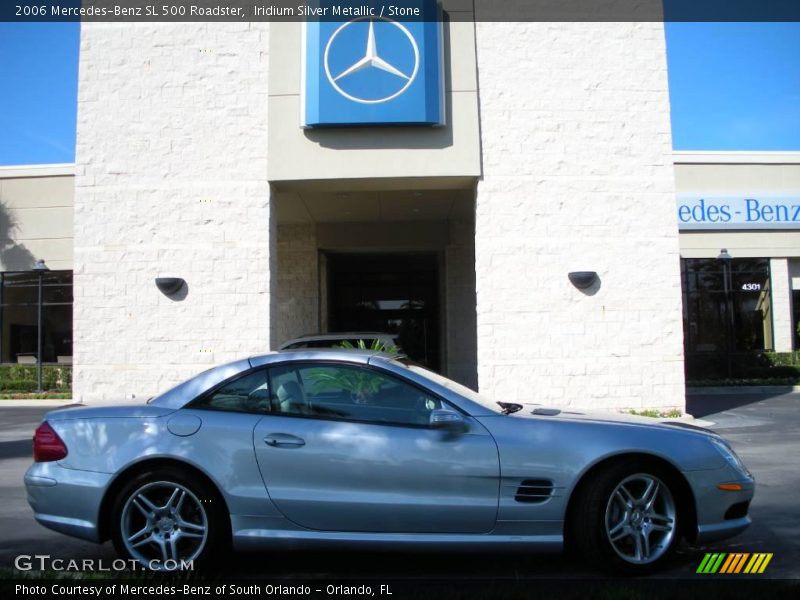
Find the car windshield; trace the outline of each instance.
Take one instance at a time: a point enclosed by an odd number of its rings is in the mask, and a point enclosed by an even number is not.
[[[499,403],[465,386],[432,371],[421,366],[406,358],[400,358],[393,361],[402,365],[412,371],[476,403],[497,413],[507,414],[507,410]]]

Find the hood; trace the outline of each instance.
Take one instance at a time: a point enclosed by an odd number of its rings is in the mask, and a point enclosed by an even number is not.
[[[527,418],[551,418],[559,420],[567,420],[583,422],[593,422],[612,423],[660,428],[677,428],[717,436],[713,431],[682,421],[670,420],[604,411],[598,411],[575,409],[561,409],[532,404],[522,403],[524,408],[512,415],[516,417]]]

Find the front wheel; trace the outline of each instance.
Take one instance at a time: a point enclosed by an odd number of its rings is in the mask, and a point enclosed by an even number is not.
[[[115,548],[120,555],[137,561],[148,569],[164,571],[171,571],[186,568],[189,563],[206,563],[212,553],[221,545],[224,534],[224,520],[221,514],[221,505],[213,489],[202,481],[194,481],[181,471],[173,469],[159,469],[139,475],[126,484],[118,495],[113,510],[113,541]]]
[[[661,566],[673,550],[678,539],[679,516],[675,496],[675,486],[669,474],[655,466],[639,462],[614,465],[596,474],[582,489],[575,508],[572,535],[577,546],[588,560],[599,566],[631,574],[641,574],[652,571]]]

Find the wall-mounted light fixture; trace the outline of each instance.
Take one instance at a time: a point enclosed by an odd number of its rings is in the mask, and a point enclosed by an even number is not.
[[[156,286],[165,296],[171,296],[175,294],[183,287],[185,283],[184,279],[176,277],[160,277],[155,279]]]
[[[568,273],[568,277],[571,283],[578,289],[583,290],[588,288],[595,284],[598,279],[598,274],[594,271],[577,271]]]

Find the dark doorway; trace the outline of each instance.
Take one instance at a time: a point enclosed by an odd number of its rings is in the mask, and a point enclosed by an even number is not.
[[[685,358],[686,375],[688,380],[755,377],[761,368],[759,356],[765,351],[773,349],[769,259],[745,258],[731,260],[729,266],[716,259],[681,259],[683,302]]]
[[[331,332],[356,331],[382,332],[396,334],[403,350],[410,358],[435,370],[440,369],[439,342],[439,275],[438,258],[435,253],[404,253],[400,254],[328,254],[329,326]]]
[[[793,336],[793,346],[794,350],[800,350],[800,290],[793,290],[792,293],[793,318],[792,322]]]

